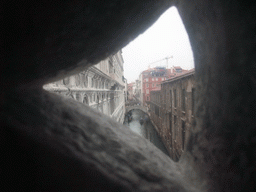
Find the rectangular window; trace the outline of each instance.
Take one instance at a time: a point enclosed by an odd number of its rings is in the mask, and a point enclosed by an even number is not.
[[[170,146],[172,149],[172,134],[173,136],[172,129],[172,115],[173,114],[169,113],[169,123],[170,135],[171,133],[170,138]]]
[[[159,107],[157,106],[155,106],[155,113],[158,117],[159,115]]]
[[[177,105],[177,98],[176,89],[174,89],[173,93],[174,91],[174,106],[176,109]]]
[[[185,145],[185,121],[182,121],[182,148],[184,151]]]
[[[182,89],[182,99],[181,97],[182,105],[182,111],[185,111],[185,89]]]
[[[158,81],[158,78],[156,78],[156,81]]]
[[[172,136],[172,116],[170,112],[169,114],[169,125],[170,133]]]
[[[162,81],[164,81],[164,78],[162,78]]]
[[[146,84],[147,89],[149,86],[149,84]]]
[[[147,89],[146,92],[146,94],[149,94],[149,89]]]
[[[195,88],[192,88],[192,114],[194,115],[195,99]]]
[[[152,84],[152,87],[155,87],[155,84]]]
[[[170,106],[172,109],[172,90],[170,90]]]
[[[148,82],[148,78],[146,78],[146,82]]]
[[[174,140],[176,140],[177,128],[177,116],[174,116]]]
[[[152,81],[154,81],[154,78],[152,78]]]

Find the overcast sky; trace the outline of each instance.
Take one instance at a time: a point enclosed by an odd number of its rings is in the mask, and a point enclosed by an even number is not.
[[[190,69],[194,67],[193,55],[188,37],[186,31],[176,8],[172,7],[165,12],[148,30],[139,36],[122,49],[124,62],[124,75],[128,82],[132,82],[138,79],[140,73],[148,68],[149,64],[156,61],[161,60],[161,61],[150,65],[150,67],[161,66],[166,66],[166,60],[163,59],[167,57],[173,56],[174,57],[168,60],[168,69],[172,66],[180,66],[184,69]]]

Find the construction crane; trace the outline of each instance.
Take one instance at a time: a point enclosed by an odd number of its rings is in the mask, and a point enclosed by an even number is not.
[[[166,60],[166,68],[168,68],[168,59],[173,58],[173,56],[168,56],[170,57],[166,57],[160,60],[155,61],[151,63],[149,63],[148,68],[150,68],[150,64],[151,65],[155,63],[165,60]]]

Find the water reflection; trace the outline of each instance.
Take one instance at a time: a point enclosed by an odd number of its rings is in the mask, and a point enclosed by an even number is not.
[[[125,121],[124,124],[128,126],[131,130],[145,138],[149,140],[157,147],[167,155],[168,155],[168,153],[165,147],[157,133],[152,124],[150,121],[146,122],[144,122],[141,126],[140,121],[140,119],[145,117],[145,113],[143,111],[135,109],[131,113],[132,119],[128,124],[128,116],[125,117]]]

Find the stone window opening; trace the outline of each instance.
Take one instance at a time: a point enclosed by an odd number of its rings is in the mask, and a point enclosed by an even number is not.
[[[99,99],[99,95],[97,95],[97,98],[96,103],[99,104],[100,100]]]
[[[80,94],[78,92],[76,95],[76,100],[79,101],[80,101]]]
[[[192,108],[191,106],[192,110],[191,108],[192,112],[192,115],[194,115],[195,101],[195,88],[192,88],[192,103],[191,101]]]
[[[84,87],[86,87],[87,89],[88,85],[88,76],[84,76]]]
[[[87,104],[88,105],[89,104],[88,99],[88,97],[86,96],[84,96],[83,103]]]
[[[75,76],[76,86],[79,86],[80,84],[80,75],[78,74],[76,75]]]
[[[63,79],[63,84],[65,85],[69,85],[70,79],[71,78],[67,77]]]
[[[185,147],[185,121],[182,121],[182,148],[184,151]]]
[[[177,127],[178,129],[177,124],[177,117],[178,116],[174,115],[174,139],[176,142],[177,131]]]
[[[94,86],[94,79],[92,77],[91,82],[91,88],[95,87]]]
[[[97,18],[97,26],[93,30],[86,29],[80,21],[81,17],[70,17],[74,15],[84,15],[73,10],[83,10],[83,2],[78,7],[74,4],[45,5],[33,11],[27,2],[24,6],[6,6],[4,13],[5,18],[10,18],[11,27],[6,28],[6,52],[12,52],[5,55],[2,73],[2,114],[2,136],[9,138],[2,141],[3,146],[8,146],[12,150],[3,150],[6,158],[5,163],[10,161],[12,165],[4,169],[6,174],[7,185],[13,183],[18,184],[20,190],[24,186],[32,191],[44,191],[46,186],[47,190],[62,191],[72,188],[72,192],[88,188],[88,191],[103,191],[108,183],[108,191],[138,191],[147,187],[152,191],[161,190],[194,191],[244,191],[248,188],[254,192],[256,188],[254,180],[254,164],[241,164],[240,159],[242,153],[248,162],[254,162],[256,158],[250,154],[253,144],[251,138],[255,123],[253,119],[248,118],[255,109],[255,85],[252,80],[255,75],[254,69],[255,58],[253,57],[255,41],[250,31],[255,28],[255,7],[253,2],[247,3],[235,0],[231,3],[227,1],[167,1],[130,2],[129,7],[120,4],[113,4],[110,8],[103,2],[92,1],[89,10],[92,20],[87,22],[92,26],[96,21],[92,18]],[[181,164],[174,164],[159,153],[155,154],[149,144],[149,150],[135,144],[136,139],[132,138],[132,144],[128,144],[124,138],[121,147],[110,152],[105,150],[105,156],[100,156],[100,151],[96,155],[89,147],[85,154],[81,147],[86,147],[86,141],[93,147],[98,147],[101,140],[106,135],[100,135],[87,128],[93,125],[98,131],[103,123],[107,137],[105,145],[107,150],[117,144],[113,131],[118,131],[116,123],[105,123],[96,113],[86,114],[77,102],[71,102],[62,98],[39,89],[41,81],[47,82],[60,79],[61,74],[72,73],[79,68],[88,65],[83,63],[77,64],[82,58],[94,62],[96,57],[102,58],[119,48],[140,33],[154,21],[166,8],[173,5],[177,6],[188,31],[195,57],[197,80],[201,86],[196,88],[197,94],[195,109],[195,124],[197,131],[188,141],[187,155],[181,158]],[[116,154],[118,150],[119,162],[112,158],[117,167],[120,161],[129,159],[132,165],[136,165],[136,170],[131,166],[122,166],[138,176],[140,182],[135,182],[110,164],[110,170],[101,165],[108,161],[104,159],[107,155]],[[120,42],[116,44],[113,34],[120,29],[127,29],[127,33],[120,37]],[[78,24],[75,34],[69,29],[72,23]],[[193,184],[189,183],[190,179],[184,181],[182,175],[200,182]],[[78,143],[69,136],[79,136],[83,142]],[[148,171],[150,167],[141,165],[154,165],[155,175]],[[177,165],[184,166],[180,172],[172,172]],[[108,15],[111,19],[111,28],[104,27],[104,23],[108,24]],[[70,33],[80,39],[66,38],[65,34]],[[25,106],[28,113],[15,113]],[[237,152],[237,146],[241,146],[245,141],[249,143]],[[115,5],[119,11],[120,17],[112,10]],[[107,14],[96,12],[103,11],[96,6],[102,6]],[[104,45],[112,41],[112,45],[104,50]],[[31,23],[33,23],[33,34],[29,34],[25,31],[31,31]],[[102,164],[97,164],[92,157],[101,160]],[[79,119],[89,122],[85,127]],[[93,183],[97,187],[88,186],[87,182]],[[80,38],[85,34],[89,34],[87,39]],[[91,116],[97,117],[99,122],[95,122]],[[215,148],[216,140],[222,141]],[[239,110],[238,106],[243,106],[246,110]],[[126,23],[119,19],[129,18]],[[11,105],[17,100],[14,110]],[[214,115],[218,110],[223,115]],[[60,182],[53,183],[57,176]],[[241,133],[243,134],[243,141],[239,140]],[[168,177],[171,172],[175,180]],[[36,13],[33,22],[30,17]],[[50,11],[45,15],[49,8],[57,11]],[[12,74],[8,68],[15,69]],[[232,103],[228,96],[232,95]],[[176,150],[175,156],[180,157]],[[99,166],[103,169],[93,169]],[[55,185],[49,186],[49,181]],[[140,174],[135,173],[139,168]],[[149,181],[153,176],[154,182]],[[164,175],[167,169],[169,174]],[[34,163],[35,158],[39,164]],[[227,172],[231,167],[233,171]],[[229,46],[224,46],[227,41]],[[242,65],[246,70],[241,70]],[[93,138],[91,141],[85,138]],[[98,141],[97,145],[92,141]],[[247,177],[242,179],[246,173]],[[62,177],[58,177],[61,172]],[[24,18],[28,19],[25,23]],[[90,131],[94,134],[89,135]]]
[[[172,136],[172,115],[173,114],[169,113],[169,128],[171,136]]]
[[[176,89],[173,90],[174,96],[174,108],[178,107],[177,106],[177,96]]]
[[[169,96],[170,100],[170,108],[172,108],[172,90],[170,90],[170,98]]]
[[[181,101],[182,101],[181,105],[182,107],[182,111],[185,112],[185,96],[186,94],[185,89],[182,89]]]

